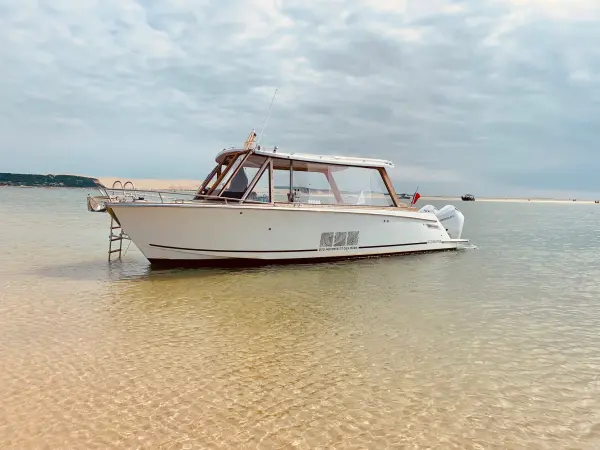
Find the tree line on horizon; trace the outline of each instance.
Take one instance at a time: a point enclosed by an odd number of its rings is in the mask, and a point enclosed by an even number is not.
[[[31,174],[0,173],[0,186],[17,186],[40,187],[67,187],[94,188],[100,185],[99,181],[93,178],[74,175],[49,175]]]

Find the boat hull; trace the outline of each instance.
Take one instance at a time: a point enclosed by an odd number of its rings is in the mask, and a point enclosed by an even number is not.
[[[201,266],[235,266],[292,263],[306,263],[420,252],[452,250],[458,248],[434,214],[398,209],[373,209],[315,208],[304,206],[183,204],[156,204],[131,202],[106,205],[118,220],[127,234],[149,261],[156,266],[188,265]]]

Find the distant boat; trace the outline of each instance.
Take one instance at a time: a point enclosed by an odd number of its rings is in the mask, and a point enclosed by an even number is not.
[[[400,195],[399,193],[399,198],[402,199],[412,199],[412,196],[406,193],[401,193]]]
[[[471,194],[466,194],[460,197],[464,201],[475,201],[475,197]]]

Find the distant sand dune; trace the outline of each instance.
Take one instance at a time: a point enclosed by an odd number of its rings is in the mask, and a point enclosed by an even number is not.
[[[109,177],[102,177],[98,179],[101,184],[108,188],[112,187],[115,181],[122,181],[120,182],[130,181],[133,183],[136,189],[169,190],[197,190],[202,183],[200,180],[173,180],[151,179],[128,179]]]

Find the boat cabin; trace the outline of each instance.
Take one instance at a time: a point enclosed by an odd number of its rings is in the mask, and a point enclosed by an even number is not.
[[[348,206],[407,207],[399,201],[386,170],[393,167],[392,163],[384,160],[352,157],[324,156],[294,153],[280,153],[277,148],[266,150],[254,145],[256,134],[252,131],[243,148],[232,148],[221,151],[216,157],[216,165],[203,182],[194,199],[211,201],[224,200],[245,203],[332,205]]]

